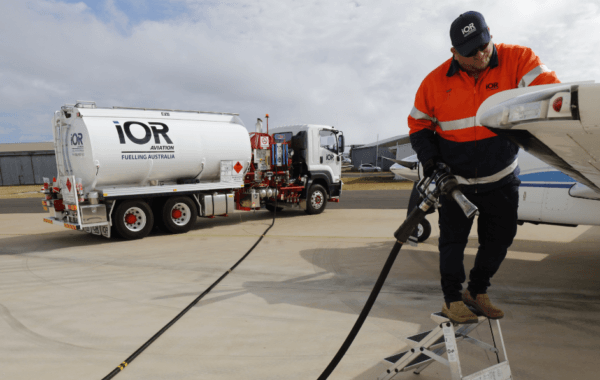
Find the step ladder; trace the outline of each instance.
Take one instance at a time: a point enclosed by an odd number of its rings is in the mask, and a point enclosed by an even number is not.
[[[478,322],[470,324],[454,324],[440,312],[431,314],[431,318],[437,325],[435,329],[405,338],[410,350],[383,359],[393,365],[378,377],[378,380],[385,380],[392,379],[402,372],[406,372],[414,369],[414,373],[418,374],[435,361],[443,364],[449,367],[452,380],[513,380],[507,357],[499,320],[495,320],[501,344],[504,357],[504,361],[500,361],[499,350],[495,347],[494,331],[490,320],[489,324],[492,335],[494,346],[473,338],[468,335],[488,319],[476,310],[471,309],[478,317]],[[468,342],[496,354],[499,363],[485,369],[463,377],[459,359],[457,343],[461,341]],[[447,359],[442,357],[443,353],[447,353]]]

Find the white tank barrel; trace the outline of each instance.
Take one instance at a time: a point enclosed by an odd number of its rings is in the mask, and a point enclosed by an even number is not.
[[[179,180],[220,181],[221,161],[231,161],[234,166],[238,163],[246,170],[251,160],[251,148],[248,132],[239,118],[233,114],[220,114],[122,109],[74,108],[70,118],[61,118],[68,125],[61,126],[61,139],[66,145],[66,169],[72,168],[72,175],[82,179],[85,193],[98,189],[116,186],[141,186],[173,182]],[[57,161],[64,161],[57,147]]]

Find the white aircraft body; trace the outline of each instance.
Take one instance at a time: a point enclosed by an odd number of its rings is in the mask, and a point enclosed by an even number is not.
[[[579,225],[600,225],[600,85],[586,82],[536,86],[504,91],[489,98],[480,106],[476,118],[476,125],[484,125],[500,135],[505,135],[521,147],[518,157],[520,172],[519,203],[518,216],[520,221],[538,224]],[[392,172],[412,181],[418,181],[422,175],[422,170],[415,155],[396,162],[391,168]]]

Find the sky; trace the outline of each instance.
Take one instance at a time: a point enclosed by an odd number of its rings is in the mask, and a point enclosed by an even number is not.
[[[123,106],[239,113],[248,130],[252,131],[257,118],[269,114],[269,127],[296,124],[317,124],[332,125],[345,132],[346,144],[368,143],[408,133],[407,117],[413,105],[416,91],[427,74],[451,57],[449,27],[453,20],[465,11],[476,10],[484,15],[495,41],[529,46],[563,82],[586,80],[600,81],[600,2],[584,0],[557,1],[497,0],[414,1],[260,0],[235,1],[159,0],[1,0],[0,8],[0,143],[39,142],[52,140],[51,121],[54,111],[77,100],[94,100],[99,107]]]

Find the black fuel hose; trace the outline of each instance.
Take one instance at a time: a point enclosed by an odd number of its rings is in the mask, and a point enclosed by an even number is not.
[[[318,380],[326,380],[337,366],[347,351],[361,328],[378,296],[396,258],[401,248],[418,224],[425,218],[426,214],[421,208],[416,207],[398,229],[393,236],[397,239],[375,284],[367,301],[349,334],[337,353],[329,364],[318,378]]]
[[[253,246],[227,271],[220,276],[214,283],[195,299],[175,317],[167,324],[140,347],[111,372],[101,380],[110,380],[122,371],[138,356],[172,326],[203,298],[207,294],[223,280],[228,275],[243,261],[247,258],[250,253],[254,250],[268,232],[273,226],[275,222],[277,207],[277,197],[275,197],[275,205],[273,213],[273,220],[271,224],[263,233]]]

